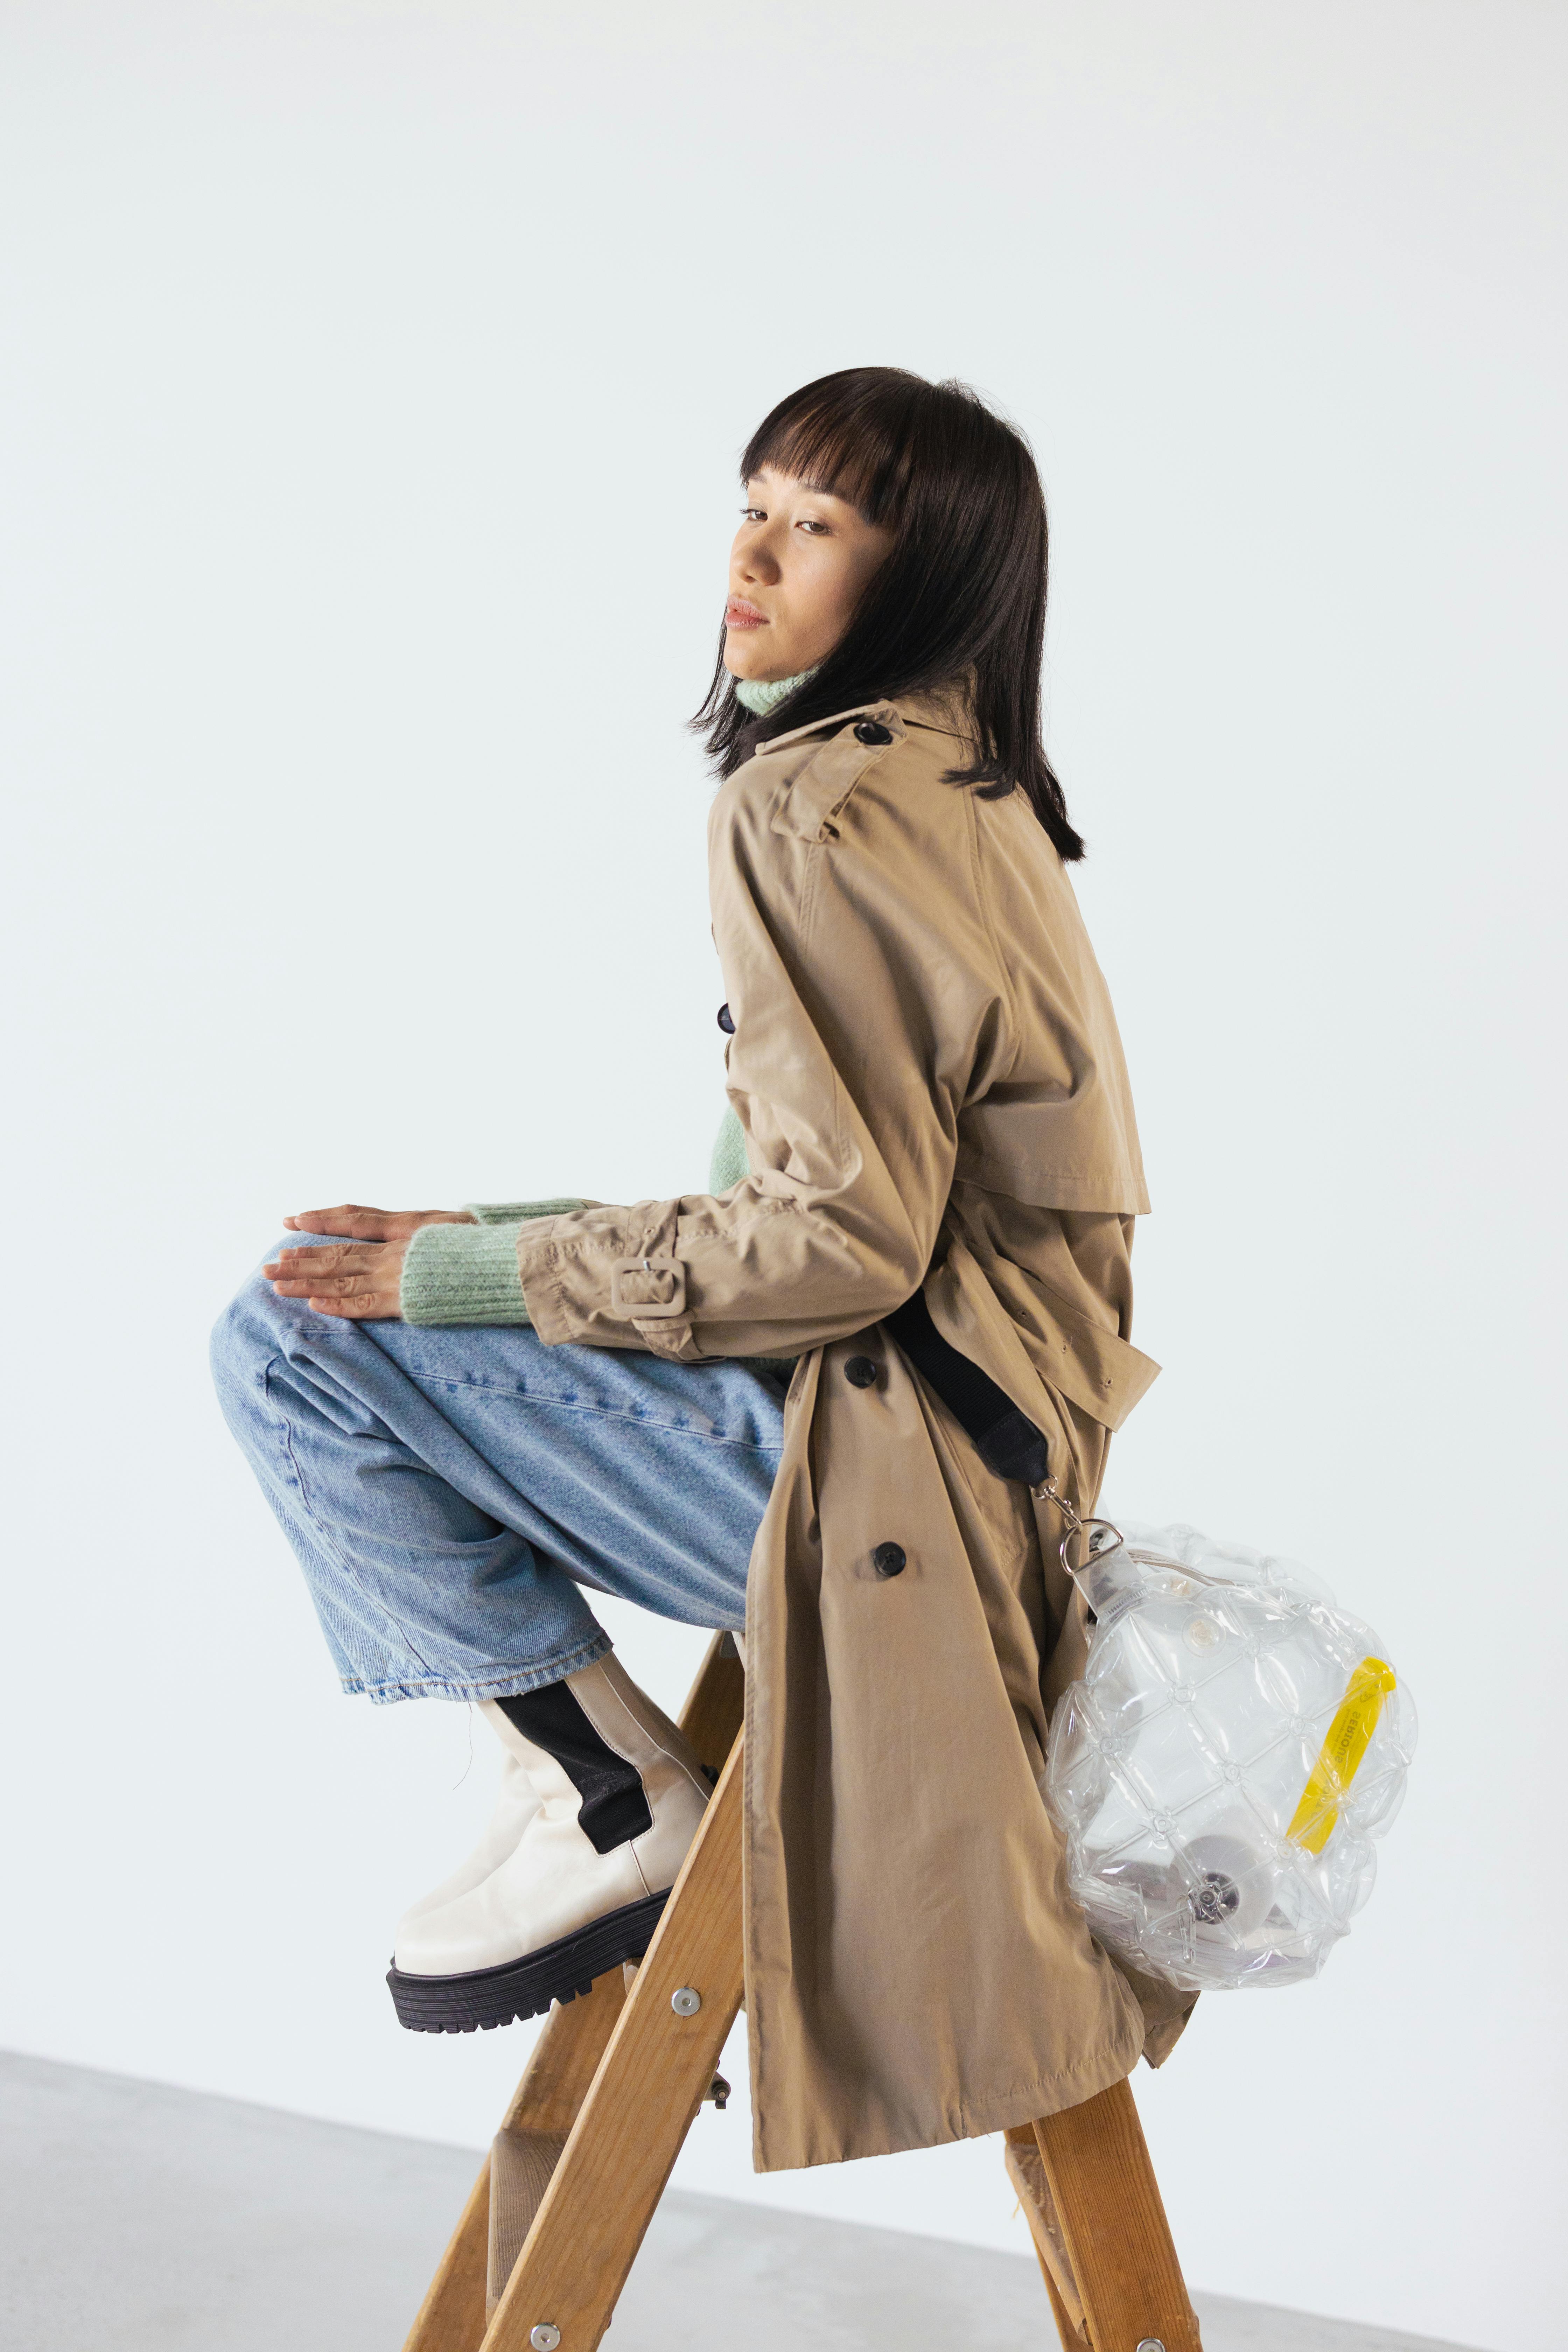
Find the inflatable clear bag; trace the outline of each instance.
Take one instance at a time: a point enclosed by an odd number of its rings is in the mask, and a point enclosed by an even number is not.
[[[1286,1984],[1315,1976],[1371,1892],[1376,1869],[1373,1845],[1397,1813],[1417,1735],[1415,1710],[1371,1628],[1335,1608],[1325,1587],[1299,1564],[1217,1543],[1187,1527],[1120,1528],[1070,1513],[1061,1553],[1094,1612],[1085,1678],[1065,1692],[1053,1717],[1047,1759],[1047,1803],[1066,1839],[1069,1884],[1098,1940],[1139,1969],[1192,1990]]]

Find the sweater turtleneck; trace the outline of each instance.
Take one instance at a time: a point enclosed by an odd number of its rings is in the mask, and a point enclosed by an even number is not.
[[[754,718],[765,718],[816,673],[816,667],[782,680],[760,681],[740,678],[735,681],[735,698]]]

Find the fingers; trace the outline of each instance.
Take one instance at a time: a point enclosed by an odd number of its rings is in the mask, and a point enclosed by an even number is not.
[[[401,1320],[399,1302],[395,1295],[373,1294],[361,1297],[310,1297],[307,1302],[312,1312],[345,1319],[374,1319]]]
[[[308,1275],[312,1283],[330,1274],[369,1272],[384,1264],[384,1244],[371,1243],[336,1243],[314,1246],[283,1249],[276,1259],[268,1263],[262,1269],[270,1280],[282,1276],[295,1280]]]
[[[374,1296],[394,1296],[395,1291],[384,1279],[363,1276],[319,1276],[302,1273],[286,1273],[271,1279],[273,1290],[279,1297],[313,1299],[325,1298],[350,1300]]]
[[[399,1319],[400,1297],[396,1284],[388,1285],[385,1276],[363,1273],[317,1275],[313,1270],[283,1271],[270,1282],[277,1297],[304,1301],[313,1312],[360,1318]]]
[[[331,1244],[316,1247],[284,1250],[262,1269],[277,1293],[283,1297],[351,1298],[387,1290],[386,1251],[382,1244]]]
[[[342,1235],[370,1240],[385,1238],[385,1228],[395,1220],[395,1213],[360,1204],[343,1204],[332,1209],[308,1211],[283,1219],[286,1230]]]
[[[283,1219],[287,1230],[372,1241],[407,1240],[426,1223],[440,1222],[472,1222],[466,1212],[436,1210],[392,1212],[362,1204],[344,1203],[333,1208],[299,1213]]]
[[[403,1249],[376,1243],[335,1243],[283,1250],[262,1269],[278,1297],[304,1301],[314,1312],[360,1319],[400,1319],[400,1286]]]

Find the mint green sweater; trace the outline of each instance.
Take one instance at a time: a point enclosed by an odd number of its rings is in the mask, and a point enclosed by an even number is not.
[[[531,1322],[518,1270],[516,1243],[520,1225],[533,1219],[571,1213],[595,1204],[578,1198],[555,1198],[525,1202],[467,1204],[466,1213],[473,1223],[432,1224],[419,1229],[408,1244],[402,1273],[401,1306],[404,1321],[416,1325],[518,1325]],[[708,1192],[719,1195],[741,1182],[748,1172],[743,1133],[732,1108],[727,1109],[713,1147],[708,1182]]]

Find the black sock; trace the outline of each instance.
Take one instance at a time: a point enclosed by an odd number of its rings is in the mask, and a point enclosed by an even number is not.
[[[652,1828],[652,1814],[641,1777],[636,1767],[609,1748],[563,1680],[526,1693],[500,1698],[498,1704],[522,1735],[561,1764],[581,1794],[580,1824],[597,1852],[605,1854]]]

